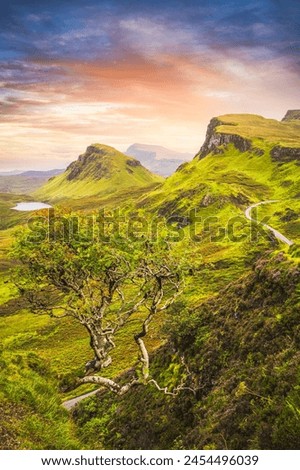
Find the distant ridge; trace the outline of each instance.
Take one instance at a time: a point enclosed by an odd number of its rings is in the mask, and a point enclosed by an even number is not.
[[[286,114],[282,120],[283,122],[285,121],[300,120],[300,110],[298,109],[294,110],[288,110]]]
[[[62,169],[54,169],[52,170],[48,170],[42,171],[44,170],[39,171],[35,170],[30,170],[20,173],[20,176],[28,176],[38,178],[49,178],[53,176],[56,176],[64,172],[66,170]]]
[[[0,172],[0,176],[9,176],[18,175],[22,173],[24,171],[20,170],[12,170],[10,171],[6,171]]]
[[[4,193],[27,194],[33,192],[46,183],[48,179],[54,176],[58,175],[64,171],[63,169],[55,169],[53,170],[40,171],[30,170],[26,171],[22,171],[14,170],[16,171],[6,172],[0,173],[0,192]]]
[[[127,148],[125,154],[134,157],[140,160],[142,164],[152,172],[165,177],[169,176],[176,171],[177,168],[183,163],[192,159],[194,154],[178,152],[166,148],[162,146],[136,143]]]

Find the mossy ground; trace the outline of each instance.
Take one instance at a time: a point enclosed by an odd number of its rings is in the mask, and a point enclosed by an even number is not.
[[[264,220],[271,226],[273,226],[290,238],[294,243],[299,244],[300,242],[300,198],[295,199],[288,199],[280,200],[271,204],[260,206],[257,209],[257,214],[258,220]]]
[[[16,225],[26,221],[28,218],[28,214],[19,211],[11,210],[17,203],[24,202],[29,202],[33,200],[31,196],[22,194],[0,193],[0,231],[10,228]],[[0,235],[2,238],[3,236],[1,233]]]
[[[239,114],[228,115],[219,116],[218,120],[223,124],[217,127],[217,131],[226,134],[236,134],[253,141],[257,143],[270,143],[278,145],[295,147],[298,148],[300,143],[300,122],[296,120],[283,122],[272,119],[267,119],[259,115]]]
[[[153,217],[163,218],[163,226],[158,229],[161,237],[178,237],[177,242],[170,242],[174,255],[185,259],[190,267],[183,296],[169,313],[160,318],[150,333],[147,344],[152,354],[152,371],[159,382],[172,388],[178,383],[180,372],[180,354],[184,353],[192,373],[192,386],[200,387],[196,397],[191,393],[168,397],[154,389],[140,387],[123,399],[105,393],[84,402],[74,416],[80,433],[75,438],[73,425],[59,409],[61,400],[91,390],[89,386],[58,394],[68,380],[82,370],[85,362],[92,357],[85,332],[69,320],[58,321],[45,316],[33,315],[17,296],[17,292],[9,277],[8,270],[14,266],[7,253],[13,236],[12,226],[26,222],[28,215],[10,212],[12,201],[20,202],[20,196],[9,195],[2,199],[0,251],[0,340],[3,350],[4,366],[9,372],[9,387],[2,376],[4,392],[1,396],[3,407],[15,406],[17,415],[11,423],[3,411],[0,427],[7,429],[6,446],[10,448],[49,448],[51,439],[55,448],[81,447],[109,448],[278,448],[297,445],[299,371],[296,364],[298,350],[297,335],[299,307],[299,281],[292,285],[287,274],[297,267],[299,260],[299,213],[300,171],[297,162],[275,163],[269,153],[274,144],[299,146],[299,123],[278,123],[255,116],[237,117],[228,116],[228,123],[238,121],[236,125],[222,125],[222,132],[233,131],[253,141],[253,147],[263,150],[261,155],[251,151],[241,153],[232,145],[222,149],[222,153],[185,164],[162,184],[156,181],[136,186],[134,191],[118,180],[118,193],[107,192],[108,186],[98,187],[94,181],[71,190],[64,202],[67,211],[73,210],[91,213],[100,208],[122,208],[127,217],[138,216],[151,223]],[[260,206],[257,211],[259,220],[265,216],[271,216],[269,223],[297,243],[290,249],[272,238],[268,232],[251,225],[244,215],[246,206],[267,199],[279,199],[278,203]],[[130,348],[120,334],[114,356],[113,366],[107,369],[107,375],[115,377],[127,371],[136,362],[137,352],[134,342]],[[47,365],[47,377],[43,377],[28,364],[28,357]],[[60,175],[50,182],[43,199],[56,197]],[[49,419],[43,398],[45,385],[50,388],[45,397],[55,401],[55,411]],[[267,260],[265,270],[251,271],[258,258]],[[29,398],[22,401],[21,388],[23,383]],[[40,435],[44,422],[49,428],[44,439]],[[133,333],[136,325],[133,321],[125,333]],[[51,425],[57,431],[57,440],[50,431]],[[33,409],[36,414],[34,423],[29,420]],[[13,429],[16,437],[12,438],[9,429]],[[276,258],[281,251],[281,262]],[[285,435],[291,435],[290,444]]]
[[[183,391],[175,397],[167,396],[153,388],[139,388],[121,400],[105,394],[82,403],[75,413],[75,419],[81,430],[84,441],[90,447],[129,449],[294,449],[300,449],[299,394],[300,379],[299,358],[299,330],[300,298],[298,265],[286,257],[281,251],[259,259],[251,270],[222,290],[218,296],[205,301],[194,307],[182,303],[170,313],[168,328],[171,338],[168,346],[161,349],[153,360],[153,373],[159,384],[170,389],[178,384],[176,370],[180,370],[180,357],[185,357],[188,390]],[[105,428],[95,441],[94,432],[99,422],[99,415],[108,417]]]

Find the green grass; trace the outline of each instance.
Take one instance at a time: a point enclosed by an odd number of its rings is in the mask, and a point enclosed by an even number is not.
[[[156,182],[150,185],[139,187],[135,187],[106,194],[101,195],[83,196],[79,198],[72,198],[62,201],[55,205],[55,207],[74,211],[89,213],[95,213],[95,211],[103,208],[110,209],[121,208],[125,207],[134,209],[136,201],[143,195],[147,194],[161,185],[162,184]]]
[[[271,217],[268,223],[299,243],[299,220],[300,168],[295,161],[283,164],[274,162],[269,155],[272,147],[278,144],[299,148],[299,123],[281,123],[250,115],[230,115],[219,118],[225,123],[216,130],[228,133],[234,133],[250,139],[254,147],[264,150],[263,156],[251,151],[241,153],[230,143],[221,154],[207,156],[185,164],[163,183],[140,167],[132,167],[133,173],[128,173],[126,158],[113,149],[98,147],[88,169],[84,168],[79,177],[69,181],[64,174],[53,179],[35,196],[40,199],[53,201],[66,209],[94,213],[100,208],[122,208],[129,219],[133,214],[143,217],[150,223],[154,216],[163,219],[159,231],[161,236],[170,234],[170,227],[164,219],[172,215],[190,218],[188,225],[180,230],[181,240],[171,245],[174,256],[184,259],[190,267],[183,296],[173,309],[157,320],[146,340],[157,366],[157,374],[162,378],[172,376],[169,370],[169,356],[156,358],[155,351],[166,345],[165,327],[177,319],[186,336],[191,328],[186,354],[193,349],[199,368],[202,363],[201,354],[204,338],[209,339],[201,324],[202,306],[205,301],[210,313],[207,318],[215,341],[209,348],[212,355],[217,347],[222,358],[222,374],[219,391],[217,386],[203,403],[208,417],[210,408],[214,411],[213,423],[204,420],[207,433],[217,426],[217,420],[226,414],[226,402],[232,400],[226,379],[231,369],[226,371],[226,349],[219,348],[219,340],[230,335],[228,324],[238,336],[242,331],[249,340],[248,329],[253,327],[253,337],[258,336],[260,322],[268,329],[276,315],[282,315],[279,299],[277,307],[262,308],[264,291],[260,291],[257,283],[255,290],[259,303],[248,323],[244,321],[241,328],[228,315],[231,306],[239,301],[238,292],[245,287],[244,280],[248,275],[249,300],[252,294],[250,281],[253,263],[265,250],[285,251],[292,262],[296,263],[295,253],[288,252],[288,247],[269,239],[268,232],[264,230],[258,239],[251,239],[251,226],[244,216],[244,210],[250,204],[268,199],[280,199],[276,204],[260,206],[258,210],[259,219],[267,215]],[[85,362],[90,359],[92,354],[85,331],[69,319],[55,320],[46,316],[38,316],[14,303],[18,294],[9,279],[8,269],[14,266],[7,257],[14,229],[0,231],[0,310],[9,304],[12,313],[0,318],[0,342],[3,346],[8,367],[30,391],[41,380],[29,371],[26,356],[37,353],[47,365],[51,379],[48,384],[57,402],[91,390],[93,386],[84,386],[70,392],[57,394],[58,387],[83,369]],[[134,341],[128,343],[126,339],[137,330],[138,313],[117,337],[117,348],[112,352],[113,364],[104,372],[107,376],[116,377],[131,367],[136,361],[138,352]],[[130,403],[137,423],[138,409],[145,403],[162,429],[166,429],[163,422],[166,416],[178,427],[182,426],[165,399],[155,394],[157,409],[164,409],[164,415],[160,417],[152,408],[152,397],[143,391],[136,406]],[[28,215],[10,211],[10,204],[26,200],[24,196],[5,195],[0,202],[2,229],[26,222]],[[85,425],[84,431],[88,437],[96,429],[104,435],[116,408],[116,398],[109,398],[113,403],[98,416],[93,416],[93,423]],[[27,434],[20,437],[23,446],[47,447],[50,438],[43,441],[31,422],[26,420]],[[239,278],[239,283],[233,297],[219,298],[220,305],[225,305],[220,324],[214,315],[218,308],[215,300],[219,293]],[[3,400],[16,404],[20,415],[29,413],[30,407],[36,409],[35,401],[26,404],[25,412],[12,392],[7,392]],[[99,174],[98,152],[106,151],[104,170],[110,172],[110,178]],[[193,229],[198,239],[192,239],[190,209],[195,209],[201,219]],[[25,375],[21,373],[21,365],[8,365],[15,355],[25,358]],[[175,414],[181,415],[191,403],[187,400],[181,411],[179,403]],[[107,447],[114,441],[119,445],[119,436],[107,437]],[[230,222],[236,220],[234,239],[230,233]],[[195,415],[200,424],[203,417],[195,404]],[[210,445],[220,445],[219,437],[214,434]],[[70,446],[68,432],[60,445]],[[130,422],[131,416],[122,409],[121,413]],[[242,334],[240,346],[246,348]],[[223,229],[224,237],[216,237]],[[276,265],[270,268],[274,276]],[[57,422],[65,422],[61,415]],[[32,429],[32,439],[28,437]],[[169,372],[164,375],[165,367]],[[179,330],[178,337],[183,338]],[[264,373],[262,364],[261,377]]]
[[[218,117],[218,119],[222,124],[217,127],[217,132],[228,134],[236,134],[251,140],[255,139],[257,144],[261,141],[283,146],[294,147],[300,147],[300,121],[294,121],[280,122],[273,119],[267,119],[259,115],[245,114],[229,114]]]
[[[72,163],[64,173],[51,179],[41,188],[33,193],[35,197],[46,201],[57,202],[69,199],[74,199],[87,198],[97,196],[106,198],[121,192],[147,187],[151,187],[155,183],[163,182],[163,178],[153,174],[141,165],[134,159],[126,156],[114,148],[99,144],[95,144],[87,148],[86,153],[81,156],[77,161]]]
[[[0,193],[0,231],[5,229],[10,228],[16,225],[27,221],[29,216],[28,217],[28,213],[24,212],[17,211],[12,209],[17,203],[22,202],[29,202],[33,200],[31,196],[22,194]]]
[[[53,377],[49,368],[49,364],[34,353],[24,353],[20,354],[0,351],[0,358],[1,363],[0,374],[0,432],[1,436],[0,449],[78,449],[82,447],[75,435],[74,425],[70,422],[68,414],[60,405],[60,399],[57,392],[57,382]]]
[[[257,207],[257,212],[258,220],[262,220],[263,218],[267,217],[266,223],[276,228],[296,243],[300,244],[300,198],[296,199],[286,199],[270,204]]]

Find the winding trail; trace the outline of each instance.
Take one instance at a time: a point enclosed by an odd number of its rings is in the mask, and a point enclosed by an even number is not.
[[[99,389],[93,391],[79,396],[72,399],[66,401],[62,403],[62,406],[69,411],[73,408],[80,402],[86,398],[90,397],[98,393],[99,391]]]
[[[74,408],[77,404],[86,398],[90,397],[98,393],[100,389],[98,389],[91,392],[87,393],[66,401],[61,405],[69,411]],[[289,246],[293,245],[294,242],[286,237],[281,233],[277,230],[270,226],[266,224],[261,222],[261,224],[273,233],[276,238]],[[273,203],[278,202],[278,200],[268,200],[266,201],[258,202],[258,203],[251,205],[246,209],[244,213],[247,219],[254,222],[259,223],[256,219],[252,218],[251,215],[252,209],[261,205]]]
[[[259,223],[265,227],[273,233],[276,238],[289,246],[293,245],[295,243],[294,242],[286,237],[281,233],[277,230],[270,226],[266,224],[261,222],[262,223],[259,222],[255,219],[251,217],[251,213],[252,209],[261,205],[266,204],[278,202],[278,200],[266,200],[268,201],[263,201],[252,205],[247,208],[244,213],[247,219],[254,222]]]

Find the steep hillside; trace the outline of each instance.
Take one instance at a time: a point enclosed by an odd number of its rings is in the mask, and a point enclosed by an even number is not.
[[[180,166],[176,173],[167,179],[162,187],[158,189],[140,201],[140,207],[149,207],[158,211],[162,214],[188,216],[189,209],[195,208],[205,215],[214,215],[221,214],[223,209],[227,211],[231,206],[231,213],[241,214],[244,209],[252,202],[256,202],[268,199],[296,199],[300,197],[300,121],[280,122],[253,115],[227,115],[212,119],[208,127],[206,138],[199,152],[193,160]]]
[[[135,143],[129,147],[125,153],[126,155],[135,157],[147,168],[152,172],[160,175],[166,177],[170,175],[175,172],[179,165],[183,163],[192,159],[193,155],[188,153],[183,153],[174,151],[161,146]]]
[[[300,137],[299,133],[300,129],[300,122],[296,120],[287,120],[280,122],[272,119],[268,119],[255,115],[226,115],[212,119],[208,128],[205,143],[201,148],[199,154],[199,159],[212,152],[222,153],[221,149],[216,150],[220,146],[224,146],[233,143],[237,149],[242,152],[251,151],[261,156],[269,150],[273,161],[281,161],[300,160],[300,154],[299,145]]]
[[[107,207],[124,207],[121,215],[141,222],[151,235],[156,233],[160,240],[167,238],[172,255],[185,264],[185,288],[179,300],[151,326],[146,342],[150,353],[150,373],[160,386],[172,390],[184,380],[187,388],[174,396],[164,394],[151,385],[137,387],[121,399],[107,392],[86,400],[74,410],[72,426],[66,430],[66,413],[56,415],[54,424],[66,431],[65,439],[54,445],[64,448],[77,445],[78,438],[81,448],[143,449],[172,448],[230,448],[299,448],[299,288],[300,197],[299,132],[300,120],[279,122],[252,115],[228,115],[213,119],[209,126],[205,142],[194,159],[184,164],[163,183],[134,160],[109,147],[94,144],[61,175],[54,178],[35,194],[36,199],[60,203],[77,209]],[[34,448],[46,447],[52,438],[50,419],[46,439],[42,440],[43,424],[39,411],[45,406],[43,396],[36,417],[38,430],[30,435],[30,412],[37,409],[38,390],[32,390],[32,383],[51,388],[48,396],[58,401],[54,387],[59,387],[61,401],[91,391],[94,385],[84,385],[74,390],[68,388],[90,357],[89,337],[69,319],[54,319],[44,315],[33,315],[8,278],[6,267],[12,263],[7,258],[9,230],[0,233],[0,252],[2,271],[0,279],[1,340],[4,346],[3,357],[10,377],[22,367],[20,385],[5,387],[1,398],[9,408],[15,406],[14,427],[0,408],[0,425],[10,448],[30,445]],[[269,216],[271,224],[296,243],[290,248],[273,238],[267,230],[260,231],[245,218],[244,210],[251,204],[270,199],[279,201],[258,207],[258,219]],[[136,360],[136,348],[130,349],[120,334],[117,347],[113,352],[114,364],[105,371],[106,376],[122,380]],[[37,350],[49,366],[49,377],[44,381],[35,376],[45,366],[30,355]],[[21,394],[23,383],[32,395],[30,404]],[[6,195],[4,207],[8,214],[12,195]],[[127,245],[135,242],[128,231]],[[77,440],[72,434],[77,428]],[[131,206],[126,205],[130,194]],[[140,226],[136,235],[142,236]],[[128,326],[133,332],[134,322]]]
[[[117,400],[109,394],[103,393],[81,404],[74,415],[84,442],[92,448],[129,449],[300,449],[299,394],[299,358],[300,282],[297,264],[280,253],[261,257],[253,266],[253,270],[222,290],[219,295],[193,308],[183,302],[177,305],[170,316],[169,328],[170,340],[154,357],[155,377],[160,386],[170,389],[179,382],[182,357],[185,362],[186,389],[174,396],[165,394],[152,387],[140,387],[124,398]],[[96,438],[94,431],[100,418],[106,423]]]
[[[79,156],[78,160],[70,164],[64,173],[56,177],[52,178],[41,188],[34,193],[34,197],[47,201],[56,202],[68,199],[79,199],[84,197],[97,196],[106,197],[126,190],[130,191],[144,187],[150,187],[163,180],[159,177],[152,174],[136,160],[125,155],[113,148],[105,145],[97,144],[93,144],[87,148],[86,152]]]
[[[49,363],[41,359],[39,355],[30,352],[16,355],[12,353],[3,352],[1,347],[0,356],[1,363],[0,378],[1,389],[0,394],[0,450],[7,449],[13,450],[18,449],[60,449],[64,448],[73,449],[81,448],[80,444],[74,435],[74,429],[65,411],[60,405],[60,401],[57,389],[57,384],[49,368]]]
[[[300,110],[298,109],[296,110],[288,110],[286,114],[282,120],[283,121],[289,121],[296,120],[300,120]]]

